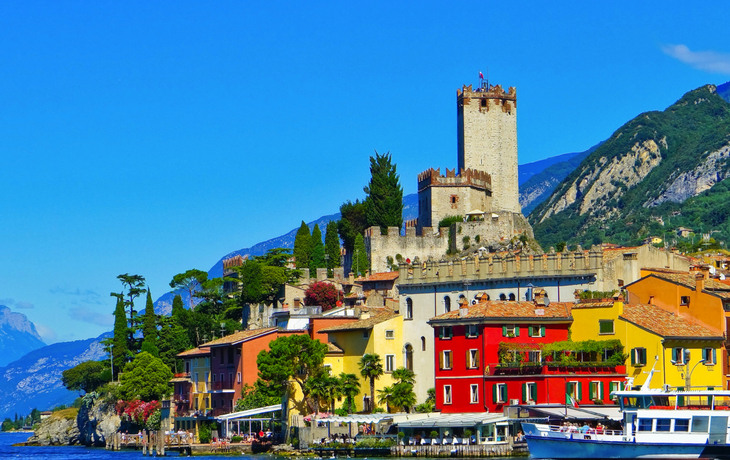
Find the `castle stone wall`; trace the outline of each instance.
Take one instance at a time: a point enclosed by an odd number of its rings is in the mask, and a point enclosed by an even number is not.
[[[400,235],[398,227],[389,227],[387,235],[381,235],[379,227],[370,227],[365,232],[365,244],[369,254],[372,272],[382,272],[388,270],[387,257],[391,257],[395,260],[397,254],[401,255],[404,260],[417,258],[424,260],[430,258],[441,258],[448,251],[448,228],[443,228],[434,236],[434,229],[430,227],[422,228],[423,236],[417,236],[414,228],[407,229],[405,236]]]
[[[491,186],[493,201],[493,209],[520,213],[517,163],[517,116],[516,91],[514,87],[510,87],[507,93],[498,85],[474,90],[470,84],[457,92],[458,160],[458,169],[472,169],[488,172],[492,177]]]
[[[456,224],[457,228],[455,245],[460,251],[463,247],[463,237],[469,236],[471,244],[475,244],[477,234],[480,238],[478,244],[486,246],[493,242],[498,242],[512,239],[525,232],[529,238],[534,238],[533,231],[526,218],[521,214],[514,213],[505,211],[486,213],[485,221],[460,222]]]

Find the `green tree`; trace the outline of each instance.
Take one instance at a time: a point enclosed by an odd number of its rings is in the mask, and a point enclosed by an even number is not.
[[[390,413],[392,407],[395,407],[394,401],[395,397],[394,392],[394,385],[385,387],[378,391],[378,403],[386,405],[386,412]]]
[[[295,258],[295,263],[297,268],[309,268],[309,264],[312,250],[312,242],[309,228],[303,220],[301,225],[295,236],[294,247],[293,254]]]
[[[325,254],[326,264],[328,271],[328,277],[334,277],[334,268],[341,266],[340,265],[340,243],[337,231],[337,224],[334,220],[327,223],[325,235]]]
[[[318,224],[315,224],[311,237],[311,251],[309,267],[311,276],[316,276],[316,268],[326,268],[325,259],[325,250],[321,232]]]
[[[195,302],[196,292],[201,289],[201,285],[208,280],[208,276],[206,272],[196,269],[190,269],[185,272],[175,275],[169,284],[173,291],[181,290],[187,293],[189,309],[194,309],[196,304]]]
[[[177,317],[184,313],[184,308],[182,298],[179,294],[174,297],[172,305],[172,309],[171,316],[173,317]]]
[[[357,275],[365,275],[369,267],[369,263],[367,253],[364,242],[364,239],[362,235],[358,235],[356,238],[354,251],[352,253],[352,265],[351,270]]]
[[[162,316],[159,322],[160,326],[157,345],[159,352],[159,358],[175,373],[183,369],[183,361],[177,358],[177,354],[194,347],[190,339],[188,332],[179,324],[177,316],[168,317]]]
[[[110,369],[98,361],[85,361],[62,372],[62,383],[69,391],[82,391],[85,393],[90,393],[111,380]]]
[[[364,354],[358,363],[361,376],[369,380],[370,384],[370,402],[367,411],[372,412],[375,407],[375,380],[380,378],[384,374],[384,370],[381,358],[378,354]]]
[[[281,402],[281,395],[271,395],[265,385],[261,380],[257,380],[254,386],[244,384],[241,391],[241,398],[237,400],[234,411],[244,411],[268,406],[278,404]]]
[[[435,388],[431,388],[427,390],[427,396],[426,400],[422,403],[415,407],[416,412],[423,413],[435,412]]]
[[[380,155],[376,150],[375,157],[370,157],[371,180],[364,190],[367,195],[365,202],[366,208],[366,218],[368,227],[377,226],[381,227],[381,232],[385,233],[388,227],[402,227],[403,193],[396,170],[396,165],[392,163],[390,152]]]
[[[257,358],[260,379],[264,381],[271,390],[279,394],[283,394],[288,382],[292,380],[298,384],[304,397],[304,401],[309,405],[310,410],[314,410],[314,404],[310,397],[306,382],[322,365],[328,347],[318,340],[314,340],[305,334],[280,337],[269,344],[269,350],[264,350],[260,352]]]
[[[140,399],[148,402],[154,400],[160,400],[171,393],[169,381],[174,376],[168,366],[160,359],[146,352],[140,352],[132,361],[125,366],[123,374],[120,377],[120,392],[124,400]]]
[[[345,405],[348,412],[352,414],[355,410],[354,405],[354,399],[360,392],[360,381],[356,374],[347,374],[343,372],[339,376],[339,386],[343,396],[345,397]]]
[[[304,304],[308,306],[321,306],[323,311],[327,311],[336,307],[340,298],[344,298],[344,294],[340,291],[332,284],[323,281],[312,283],[305,292]]]
[[[134,303],[135,299],[146,292],[145,285],[145,278],[139,275],[131,275],[127,273],[116,276],[122,283],[126,291],[126,295],[123,289],[122,296],[127,295],[124,301],[125,309],[128,309],[129,316],[128,325],[127,347],[130,352],[134,353],[139,350],[140,343],[135,337],[139,322],[138,314]]]
[[[113,379],[121,371],[129,358],[128,339],[128,325],[126,315],[124,300],[122,294],[111,294],[117,298],[117,302],[114,314],[115,318],[113,335],[110,352],[113,356],[114,370],[114,374]]]
[[[357,200],[354,203],[349,201],[343,203],[340,207],[341,218],[337,223],[337,227],[338,233],[348,254],[353,252],[357,235],[362,235],[367,227],[366,208],[365,202]]]
[[[236,268],[242,288],[240,296],[241,301],[246,304],[256,304],[262,301],[265,295],[262,270],[261,265],[257,260],[248,260],[240,267]]]
[[[319,414],[319,409],[325,402],[325,405],[331,401],[331,409],[334,413],[334,400],[340,392],[338,386],[339,382],[338,379],[330,375],[329,367],[323,366],[316,371],[314,375],[310,376],[306,381],[305,385],[309,395],[313,399],[315,413]]]
[[[413,371],[403,367],[401,367],[393,371],[392,377],[398,382],[392,385],[392,397],[390,402],[392,406],[402,408],[405,412],[410,413],[411,409],[416,403],[416,396],[414,391],[415,375]]]
[[[142,322],[142,326],[143,340],[141,349],[155,356],[159,357],[159,351],[157,345],[158,334],[157,325],[157,316],[154,311],[154,306],[149,288],[147,291],[147,297],[145,311]]]

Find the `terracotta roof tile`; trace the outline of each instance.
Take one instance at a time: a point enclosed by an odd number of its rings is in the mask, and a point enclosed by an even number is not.
[[[623,314],[618,317],[663,337],[712,337],[722,339],[715,333],[699,325],[692,323],[688,319],[681,317],[654,305],[634,304],[625,304]]]
[[[328,342],[329,343],[326,343],[328,350],[327,352],[330,353],[344,353],[344,351],[336,345]]]
[[[484,301],[468,307],[466,316],[461,316],[459,309],[454,310],[436,317],[432,320],[448,320],[481,318],[485,319],[494,318],[557,318],[571,319],[570,310],[573,304],[566,302],[551,302],[547,307],[538,305],[533,302],[527,301]],[[537,313],[542,310],[543,314]]]
[[[368,278],[361,280],[365,282],[384,281],[389,281],[397,279],[399,276],[399,272],[382,272],[378,273],[371,274]]]
[[[264,328],[260,329],[239,331],[230,335],[200,345],[201,348],[214,346],[234,344],[245,340],[277,330],[277,328]]]
[[[396,314],[391,312],[387,312],[372,316],[369,318],[350,323],[343,324],[322,329],[318,332],[331,332],[353,330],[358,330],[371,329],[378,324],[399,316]]]
[[[207,349],[205,350],[198,348],[194,348],[177,354],[177,357],[183,358],[184,357],[205,356],[206,356],[210,354],[210,350]]]
[[[572,305],[571,309],[594,308],[600,308],[611,307],[615,304],[613,301],[600,301],[596,302],[583,302],[577,303]]]
[[[656,272],[650,275],[662,279],[691,288],[696,287],[696,273],[688,272],[664,273],[666,272]],[[726,290],[730,289],[730,286],[711,278],[705,280],[704,284],[705,290]]]

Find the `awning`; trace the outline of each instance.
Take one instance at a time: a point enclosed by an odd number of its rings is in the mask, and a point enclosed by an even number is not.
[[[440,427],[470,427],[478,425],[489,424],[510,420],[501,413],[456,413],[452,414],[430,413],[425,417],[420,419],[403,421],[398,423],[398,428],[417,428]]]
[[[619,421],[622,419],[618,406],[598,406],[592,405],[589,407],[576,407],[554,406],[550,407],[532,406],[521,406],[524,408],[528,408],[531,414],[539,415],[543,414],[553,419],[566,419],[589,420],[602,420],[609,419]]]
[[[226,421],[241,418],[245,418],[260,414],[272,412],[281,411],[282,407],[281,403],[276,405],[273,405],[249,410],[236,412],[223,415],[217,417],[217,420],[222,421]]]

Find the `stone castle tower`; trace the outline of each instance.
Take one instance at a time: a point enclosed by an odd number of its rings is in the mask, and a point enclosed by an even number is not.
[[[506,93],[500,85],[492,86],[485,83],[474,90],[470,84],[457,91],[457,99],[458,171],[473,170],[487,172],[491,177],[491,199],[492,210],[520,213],[518,181],[517,136],[516,121],[517,116],[516,89],[511,86]]]

